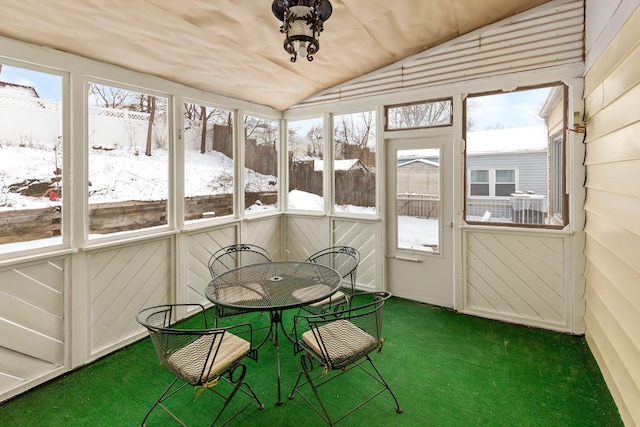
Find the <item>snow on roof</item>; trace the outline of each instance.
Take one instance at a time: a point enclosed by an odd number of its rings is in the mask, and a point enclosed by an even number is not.
[[[467,153],[472,154],[499,152],[503,153],[508,152],[539,151],[547,149],[548,139],[547,130],[545,126],[534,126],[530,127],[525,127],[489,130],[467,133]]]
[[[28,86],[12,83],[0,81],[0,93],[6,93],[31,97],[40,98],[36,90],[33,86]]]
[[[334,160],[334,171],[347,171],[352,169],[359,161],[359,159],[348,159],[344,160]],[[324,170],[323,167],[323,160],[315,159],[314,162],[314,171],[320,171]]]
[[[422,159],[412,159],[397,166],[400,167],[408,165],[412,163],[421,163],[427,165],[438,167],[439,167],[439,163],[433,161]]]

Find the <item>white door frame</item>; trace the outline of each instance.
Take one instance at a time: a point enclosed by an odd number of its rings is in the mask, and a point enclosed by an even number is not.
[[[432,134],[385,139],[386,177],[385,198],[386,202],[385,211],[386,232],[385,265],[387,289],[397,296],[450,308],[454,308],[455,284],[455,254],[453,224],[454,226],[454,138],[451,131]],[[437,254],[421,250],[399,249],[396,244],[396,194],[397,190],[396,173],[397,149],[439,148],[440,153],[439,249]]]

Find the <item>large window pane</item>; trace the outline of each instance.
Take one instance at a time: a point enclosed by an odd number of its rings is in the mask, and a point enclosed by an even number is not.
[[[376,127],[375,112],[370,111],[358,113],[334,116],[334,177],[335,181],[334,208],[336,212],[375,214],[376,172]]]
[[[184,210],[185,221],[233,215],[234,174],[233,151],[233,112],[208,106],[185,102],[183,106],[184,134],[185,189]]]
[[[62,190],[63,162],[62,125],[62,78],[51,74],[0,64],[0,238],[1,252],[25,248],[35,242],[36,245],[61,243],[62,225]]]
[[[396,205],[397,227],[397,248],[439,253],[440,217],[440,192],[441,186],[440,163],[440,149],[421,149],[419,150],[398,150],[396,161],[397,166],[396,173],[397,190]]]
[[[311,119],[288,122],[288,133],[287,137],[288,153],[289,181],[288,209],[294,209],[320,211],[324,210],[323,199],[323,149],[324,139],[322,118]]]
[[[244,180],[245,184],[245,212],[249,214],[277,209],[278,205],[278,157],[279,135],[279,121],[269,120],[251,116],[245,116],[244,120],[245,158]]]
[[[168,126],[168,98],[99,84],[91,83],[88,96],[89,104],[88,124],[89,178],[89,230],[90,238],[100,235],[164,225],[168,224],[167,211],[169,149]]]
[[[564,150],[563,128],[564,130],[565,90],[564,85],[551,85],[546,87],[518,90],[514,92],[470,95],[465,102],[467,120],[466,127],[466,145],[467,191],[465,197],[465,217],[468,222],[487,222],[504,224],[561,226],[567,223],[564,189],[565,169],[562,161]]]

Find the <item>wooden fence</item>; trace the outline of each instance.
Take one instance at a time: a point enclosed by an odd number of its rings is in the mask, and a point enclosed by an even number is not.
[[[103,234],[140,229],[167,224],[167,201],[125,201],[95,204],[89,205],[89,234]],[[0,244],[32,241],[61,235],[61,207],[57,206],[38,209],[0,211]],[[225,216],[233,214],[233,194],[220,194],[185,198],[185,220]],[[264,204],[277,204],[277,192],[247,193],[245,196],[245,204],[249,206],[259,200]]]
[[[360,169],[345,171],[335,171],[335,204],[340,205],[368,206],[372,207],[375,206],[375,173]],[[296,189],[321,196],[323,193],[323,171],[314,171],[314,160],[298,161],[291,163],[289,179],[289,191]]]
[[[439,218],[439,206],[440,200],[437,195],[425,194],[411,194],[401,193],[397,195],[397,203],[398,215],[410,216],[424,218]]]

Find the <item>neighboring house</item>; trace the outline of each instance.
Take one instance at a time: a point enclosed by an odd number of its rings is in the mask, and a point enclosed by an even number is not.
[[[398,193],[440,195],[439,168],[439,163],[426,159],[414,159],[398,165],[397,180]]]
[[[548,212],[548,168],[547,131],[545,126],[492,130],[468,133],[467,139],[466,218],[472,220],[489,215],[496,220],[510,221],[515,220],[514,210],[521,210],[522,197],[515,198],[514,194],[525,194],[524,198],[535,197],[538,211],[544,213]]]
[[[8,94],[19,95],[29,97],[41,98],[34,87],[12,83],[0,81],[0,94]]]

